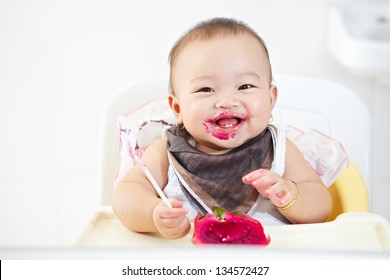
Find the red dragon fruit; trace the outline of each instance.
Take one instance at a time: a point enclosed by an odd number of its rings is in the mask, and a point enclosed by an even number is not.
[[[194,234],[192,238],[192,244],[240,244],[263,245],[268,245],[270,242],[270,237],[265,235],[261,223],[248,215],[240,212],[229,212],[219,207],[215,207],[212,214],[209,213],[205,215],[198,214],[194,222]]]

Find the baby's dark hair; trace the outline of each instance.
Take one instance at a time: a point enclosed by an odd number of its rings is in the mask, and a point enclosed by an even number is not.
[[[219,36],[236,35],[248,35],[252,37],[258,41],[263,48],[269,65],[270,73],[269,81],[271,85],[272,79],[272,71],[269,56],[268,50],[262,38],[251,28],[246,24],[244,22],[229,18],[212,18],[212,19],[200,22],[192,28],[176,41],[169,54],[170,78],[169,85],[172,91],[172,73],[176,63],[179,55],[186,46],[192,42],[198,40],[205,40],[214,38]]]

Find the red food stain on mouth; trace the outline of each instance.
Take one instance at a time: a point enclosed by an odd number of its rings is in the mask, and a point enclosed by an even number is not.
[[[224,128],[230,128],[235,126],[242,120],[235,118],[224,118],[217,121],[216,122],[217,125]]]
[[[207,133],[209,133],[215,137],[221,140],[227,140],[235,137],[237,131],[241,126],[241,125],[247,118],[246,114],[231,112],[223,112],[213,118],[207,120],[202,124],[205,126]]]

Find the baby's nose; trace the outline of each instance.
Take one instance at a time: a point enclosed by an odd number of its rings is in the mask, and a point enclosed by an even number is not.
[[[239,101],[231,95],[227,96],[222,96],[216,101],[215,106],[217,108],[229,109],[240,106],[239,105]]]

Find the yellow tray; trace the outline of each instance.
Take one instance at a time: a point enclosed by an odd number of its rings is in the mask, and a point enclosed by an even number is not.
[[[390,252],[390,224],[385,218],[371,213],[361,212],[349,212],[338,216],[334,221],[325,223],[297,225],[265,226],[265,232],[271,236],[271,242],[268,248],[293,249],[302,249],[342,251],[361,251]],[[74,246],[102,247],[114,247],[118,246],[139,247],[172,246],[193,246],[191,240],[192,233],[184,238],[176,240],[168,240],[163,238],[157,234],[149,234],[137,233],[127,230],[119,221],[113,213],[111,206],[107,206],[100,209],[83,229],[81,233],[74,242]]]

